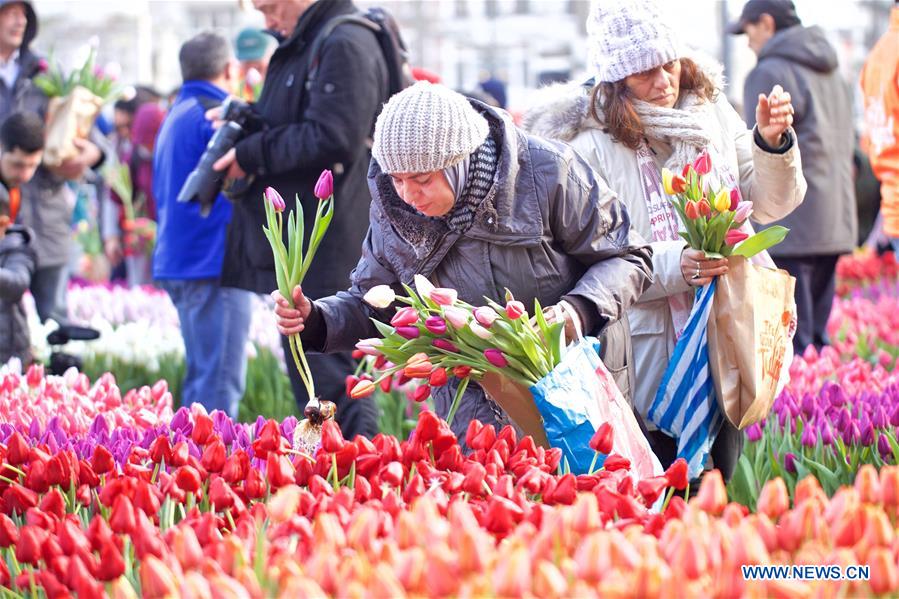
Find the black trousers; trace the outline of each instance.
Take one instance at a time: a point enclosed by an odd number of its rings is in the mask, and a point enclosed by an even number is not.
[[[733,475],[744,445],[745,434],[725,420],[711,448],[712,465],[720,471],[726,483]],[[663,468],[667,469],[676,458],[677,450],[677,440],[659,430],[644,431],[649,442],[651,448],[660,461]]]
[[[793,341],[795,353],[800,355],[809,345],[813,345],[818,349],[829,343],[826,326],[831,310],[835,292],[835,269],[838,255],[818,255],[812,256],[774,258],[777,266],[787,271],[796,279],[795,296],[798,324]]]
[[[315,389],[320,401],[331,401],[337,406],[336,419],[346,439],[353,439],[357,434],[370,438],[378,434],[378,410],[373,398],[369,397],[356,400],[350,399],[345,393],[345,377],[353,373],[356,365],[349,353],[324,354],[308,352],[306,356],[314,377]],[[282,335],[281,339],[289,376],[301,419],[303,411],[308,401],[308,395],[297,370],[290,350],[288,337]]]

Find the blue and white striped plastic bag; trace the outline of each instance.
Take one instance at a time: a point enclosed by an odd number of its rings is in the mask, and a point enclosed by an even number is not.
[[[696,477],[702,472],[704,464],[724,419],[716,398],[715,388],[709,363],[707,333],[706,329],[714,297],[716,280],[698,290],[686,327],[678,340],[672,357],[647,417],[661,430],[677,439],[678,456],[686,459],[690,478]]]

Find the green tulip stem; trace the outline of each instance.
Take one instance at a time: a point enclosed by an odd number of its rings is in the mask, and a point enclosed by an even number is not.
[[[448,426],[452,425],[453,420],[461,402],[461,398],[464,394],[469,382],[469,377],[466,377],[460,382],[453,399],[446,421]]]
[[[600,454],[597,450],[595,452],[588,471],[588,475],[589,475],[593,474],[596,463]]]
[[[303,350],[302,344],[299,334],[289,336],[289,342],[292,355],[298,372],[307,391],[308,397],[311,402],[315,397],[315,392],[314,385],[311,374],[305,354]]]

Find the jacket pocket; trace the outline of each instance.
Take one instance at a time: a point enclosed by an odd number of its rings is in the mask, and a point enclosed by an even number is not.
[[[666,320],[670,319],[667,297],[661,299],[637,304],[632,307],[628,313],[628,317],[632,336],[647,335],[664,335],[666,332]]]

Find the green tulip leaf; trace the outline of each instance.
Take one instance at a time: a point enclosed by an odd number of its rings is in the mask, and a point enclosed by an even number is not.
[[[741,256],[750,258],[761,252],[766,250],[783,241],[790,230],[779,225],[770,227],[749,237],[734,248],[732,255]]]

